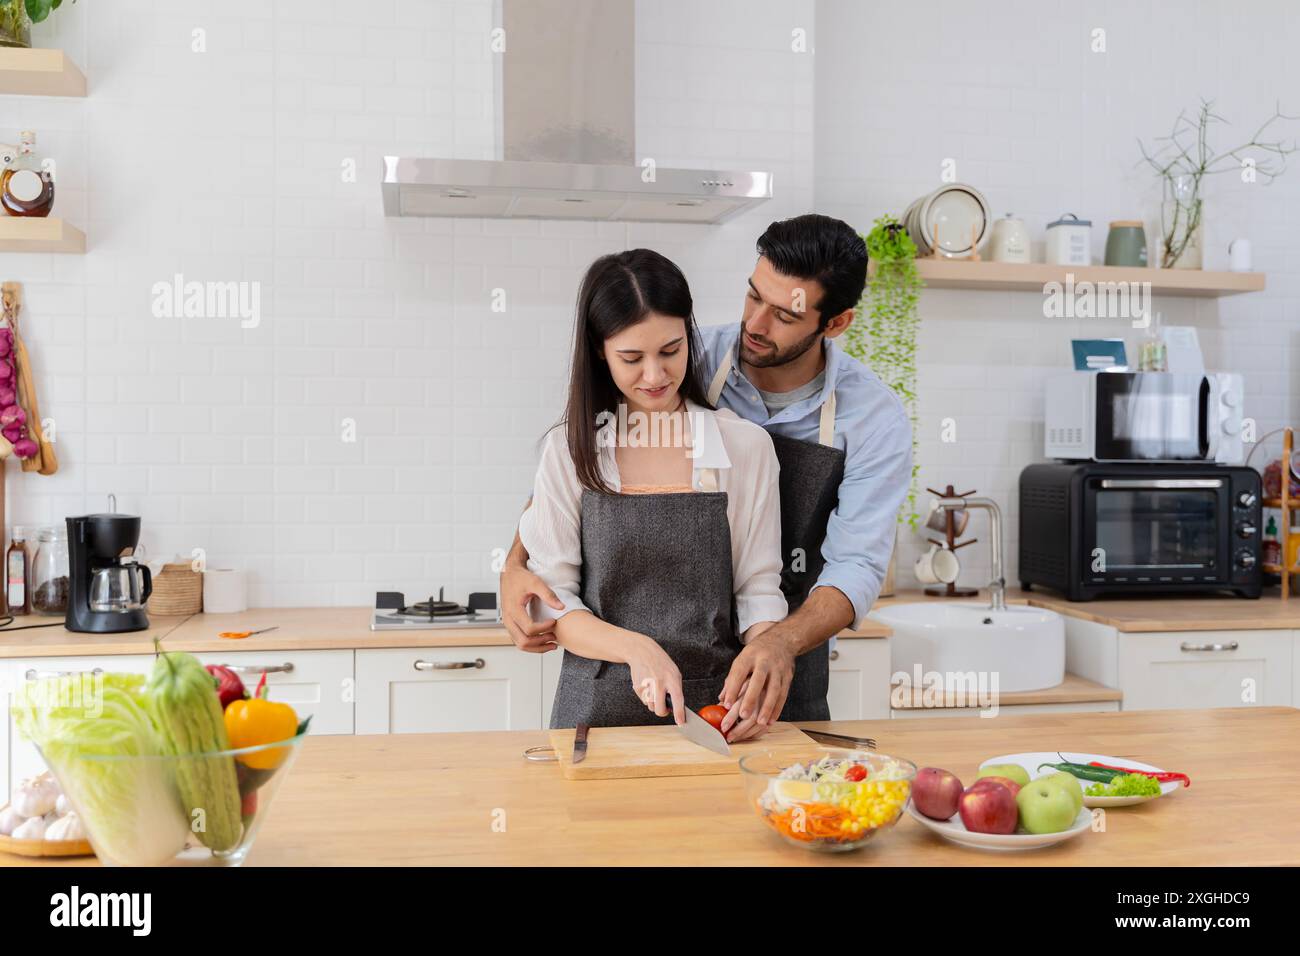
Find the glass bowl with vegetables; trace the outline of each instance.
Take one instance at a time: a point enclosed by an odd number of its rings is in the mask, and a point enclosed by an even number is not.
[[[748,755],[739,761],[748,802],[763,822],[786,841],[807,849],[832,852],[856,849],[896,823],[909,798],[917,767],[907,760],[867,751],[820,747],[805,758],[794,761],[788,752],[777,755],[770,752]]]
[[[234,866],[243,863],[279,787],[291,768],[308,729],[288,705],[264,699],[264,681],[253,696],[218,694],[220,681],[188,653],[160,653],[150,674],[84,673],[28,682],[20,687],[12,707],[18,729],[36,745],[80,819],[96,855],[106,864],[127,866],[190,865]]]

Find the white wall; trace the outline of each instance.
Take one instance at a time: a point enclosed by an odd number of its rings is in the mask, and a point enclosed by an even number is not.
[[[900,215],[911,200],[939,186],[942,160],[955,159],[958,180],[980,188],[998,216],[1015,211],[1040,241],[1045,224],[1067,211],[1093,220],[1094,261],[1101,261],[1108,221],[1157,216],[1159,194],[1153,175],[1141,166],[1137,143],[1167,134],[1178,111],[1209,97],[1232,125],[1215,131],[1223,149],[1245,141],[1281,100],[1283,111],[1300,115],[1300,18],[1287,0],[1055,3],[1038,0],[980,4],[943,0],[906,4],[817,0],[815,203],[818,211],[844,218],[865,230],[883,212]],[[1070,361],[1070,338],[1127,336],[1132,356],[1137,335],[1124,320],[1045,319],[1041,294],[942,290],[922,293],[919,349],[921,487],[951,483],[995,497],[1008,513],[1008,580],[1016,581],[1018,473],[1042,454],[1042,378]],[[1207,199],[1207,268],[1226,268],[1226,244],[1237,235],[1251,238],[1256,268],[1268,273],[1266,293],[1211,300],[1161,299],[1155,303],[1166,323],[1195,325],[1209,366],[1246,373],[1246,414],[1259,420],[1260,432],[1300,420],[1300,249],[1292,238],[1300,225],[1300,168],[1269,185],[1244,185],[1232,174],[1215,178]],[[976,515],[969,531],[982,541],[962,551],[963,579],[982,584],[989,576],[984,518]],[[918,535],[903,534],[901,583],[912,585],[910,563],[924,543]],[[956,419],[957,442],[940,442],[941,422]],[[1106,53],[1090,52],[1093,28],[1105,29]],[[1279,131],[1289,142],[1300,138],[1300,122]]]
[[[61,472],[50,478],[8,470],[9,522],[34,526],[102,507],[106,493],[144,520],[146,546],[154,556],[206,548],[210,564],[246,566],[255,572],[254,605],[364,604],[382,587],[418,595],[444,583],[453,597],[494,585],[491,549],[507,545],[532,477],[537,439],[560,411],[576,282],[593,257],[622,248],[649,244],[675,259],[691,278],[701,322],[737,321],[756,237],[769,220],[806,211],[813,202],[813,56],[790,51],[791,29],[813,30],[813,2],[657,0],[637,3],[637,152],[664,165],[769,169],[780,198],[724,227],[384,219],[378,187],[382,154],[492,157],[495,133],[492,0],[366,0],[365,4],[293,0],[233,5],[207,0],[117,0],[67,5],[34,31],[37,44],[65,47],[89,76],[86,100],[6,97],[0,103],[0,142],[30,127],[59,166],[56,213],[86,231],[90,251],[80,257],[0,255],[0,275],[26,283],[25,330],[44,414],[55,420]],[[151,315],[152,285],[180,273],[188,280],[261,282],[261,323],[244,330],[236,319],[166,319]],[[508,292],[505,315],[487,308],[494,288]],[[192,52],[193,30],[206,30],[206,53]],[[357,160],[357,182],[343,182],[342,163]],[[342,441],[344,419],[355,420],[357,441]]]
[[[87,100],[5,97],[0,102],[0,142],[30,126],[58,165],[57,213],[88,233],[86,256],[0,256],[0,277],[26,283],[25,330],[45,414],[56,420],[61,473],[47,479],[8,468],[9,522],[33,525],[100,508],[107,492],[145,519],[146,545],[156,556],[206,548],[211,562],[255,570],[254,604],[367,604],[378,587],[418,593],[445,583],[453,596],[493,584],[492,549],[506,544],[531,479],[537,438],[559,413],[576,284],[587,262],[606,251],[648,244],[677,260],[692,282],[701,323],[737,321],[756,237],[769,220],[817,208],[861,227],[935,186],[945,156],[1002,211],[1019,212],[1035,231],[1064,210],[1092,217],[1098,256],[1108,219],[1151,215],[1154,195],[1133,141],[1165,133],[1178,108],[1212,95],[1240,133],[1300,87],[1299,26],[1285,3],[1088,4],[1000,3],[867,4],[835,0],[640,0],[637,9],[637,152],[662,164],[772,170],[778,199],[723,227],[384,219],[378,198],[379,158],[386,153],[491,157],[495,142],[492,0],[369,0],[364,4],[293,0],[231,6],[210,0],[116,0],[67,5],[34,31],[38,44],[64,46],[89,75]],[[1116,335],[1112,324],[1045,320],[1035,294],[925,292],[920,365],[922,481],[974,486],[1010,506],[1010,569],[1014,580],[1016,475],[1040,448],[1039,384],[1075,335]],[[1224,300],[1160,302],[1166,320],[1196,324],[1211,364],[1248,373],[1248,411],[1266,428],[1300,418],[1295,378],[1300,347],[1300,250],[1285,235],[1300,226],[1300,170],[1267,188],[1216,182],[1208,210],[1212,267],[1233,235],[1250,236],[1270,291]],[[242,330],[236,320],[153,318],[151,287],[180,271],[187,279],[261,282],[261,325]],[[982,544],[963,552],[973,581],[988,575]],[[807,29],[817,54],[791,51],[791,30]],[[1089,30],[1107,28],[1108,53],[1088,53]],[[942,418],[957,419],[958,443],[937,441]],[[491,289],[507,289],[508,312],[488,310]],[[206,30],[206,53],[191,52],[194,29]],[[357,182],[342,181],[343,161],[357,160]],[[343,419],[356,421],[357,442],[342,441]]]

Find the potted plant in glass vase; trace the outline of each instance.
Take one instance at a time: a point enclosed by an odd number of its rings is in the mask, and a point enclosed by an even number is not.
[[[0,47],[30,48],[30,25],[42,22],[49,16],[51,12],[61,6],[62,0],[0,0]]]
[[[916,429],[916,343],[919,326],[918,301],[923,283],[916,269],[916,246],[896,216],[886,215],[876,220],[871,231],[865,237],[871,269],[863,296],[857,305],[855,319],[844,334],[844,349],[849,355],[866,364],[901,400],[912,427],[913,445],[911,480],[906,498],[898,516],[898,523],[915,530],[920,519],[916,509],[918,471]],[[881,596],[893,594],[897,550],[896,542]]]
[[[1285,157],[1297,150],[1297,143],[1263,139],[1268,129],[1277,120],[1294,120],[1278,110],[1261,125],[1249,140],[1232,149],[1217,151],[1209,144],[1210,126],[1225,120],[1213,112],[1213,102],[1203,100],[1194,120],[1184,111],[1180,111],[1170,135],[1156,140],[1162,145],[1150,152],[1139,139],[1139,145],[1144,161],[1153,168],[1161,179],[1163,194],[1160,209],[1160,268],[1201,269],[1203,264],[1204,179],[1211,174],[1239,171],[1244,182],[1254,182],[1261,178],[1266,185],[1286,168]]]

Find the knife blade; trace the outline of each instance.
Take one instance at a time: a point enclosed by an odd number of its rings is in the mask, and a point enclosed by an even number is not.
[[[587,754],[589,725],[581,723],[576,726],[573,750],[571,760],[571,764],[581,763]]]
[[[856,749],[876,749],[876,741],[871,738],[862,738],[811,729],[804,727],[800,727],[801,732],[818,742],[837,747],[851,746]]]
[[[730,748],[725,738],[720,731],[689,708],[685,708],[686,723],[682,725],[674,725],[685,737],[698,745],[724,756],[730,756]]]

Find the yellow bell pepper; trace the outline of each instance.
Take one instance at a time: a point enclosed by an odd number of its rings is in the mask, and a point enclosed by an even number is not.
[[[264,699],[266,675],[264,673],[255,696],[246,700],[234,700],[224,710],[224,721],[231,748],[236,750],[291,739],[297,734],[298,720],[295,710],[289,705]],[[269,748],[265,750],[237,756],[240,762],[253,769],[275,769],[287,756],[288,748]]]

